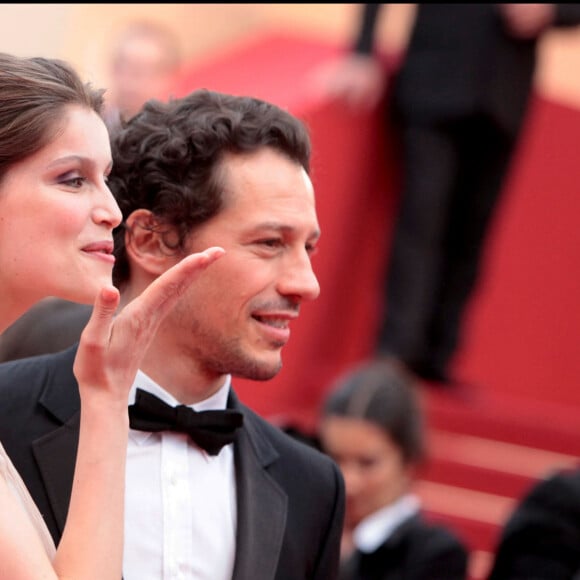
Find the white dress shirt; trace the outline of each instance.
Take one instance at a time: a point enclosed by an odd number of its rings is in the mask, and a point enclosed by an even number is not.
[[[129,435],[126,478],[125,511],[125,538],[123,572],[124,580],[230,580],[233,572],[237,518],[235,476],[232,444],[225,446],[217,456],[211,456],[197,446],[186,435],[170,432],[149,433],[131,429]],[[137,375],[129,399],[129,404],[134,403],[136,387],[148,391],[172,406],[180,404],[170,394],[140,371]],[[191,406],[195,411],[226,408],[231,380],[229,375],[222,388],[210,398]]]
[[[377,511],[363,519],[354,530],[353,535],[353,541],[357,549],[364,553],[372,553],[380,547],[402,523],[418,512],[420,508],[420,503],[417,497],[411,494],[407,494],[395,502]]]

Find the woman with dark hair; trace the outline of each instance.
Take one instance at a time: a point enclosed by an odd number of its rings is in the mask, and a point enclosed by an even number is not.
[[[113,263],[113,229],[120,224],[122,215],[106,183],[112,164],[108,132],[100,115],[103,91],[86,86],[66,63],[53,59],[17,57],[0,53],[0,297],[0,333],[39,300],[52,296],[96,306],[82,336],[74,367],[81,396],[80,433],[71,502],[62,539],[56,549],[42,516],[0,444],[0,578],[8,580],[60,579],[91,580],[119,580],[122,574],[124,477],[129,422],[127,407],[128,393],[144,352],[160,322],[201,270],[224,252],[218,248],[192,255],[159,279],[115,317],[120,295],[111,282]]]
[[[445,528],[428,523],[421,514],[419,500],[411,491],[417,468],[424,458],[424,421],[413,383],[408,374],[388,362],[380,361],[362,364],[340,378],[324,404],[319,433],[323,449],[336,460],[344,476],[346,489],[346,513],[341,580],[462,580],[466,578],[467,551],[458,538]]]

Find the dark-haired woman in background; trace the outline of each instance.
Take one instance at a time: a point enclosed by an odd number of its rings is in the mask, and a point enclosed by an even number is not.
[[[331,391],[324,405],[319,432],[322,448],[338,462],[344,476],[346,488],[346,515],[341,580],[462,580],[466,579],[468,554],[462,542],[446,528],[429,523],[422,517],[419,499],[411,492],[417,468],[424,458],[424,424],[414,385],[408,375],[386,361],[363,363],[341,378]]]

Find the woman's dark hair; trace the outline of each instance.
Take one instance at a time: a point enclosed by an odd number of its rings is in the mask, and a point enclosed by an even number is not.
[[[327,398],[323,407],[323,416],[337,416],[355,418],[370,422],[380,427],[400,449],[406,462],[411,463],[419,463],[424,457],[424,428],[422,411],[415,391],[416,387],[409,375],[388,361],[378,360],[363,363],[341,376]]]
[[[100,115],[102,114],[104,89],[93,89],[90,83],[84,83],[70,65],[61,60],[37,57],[27,58],[0,52],[0,181],[13,164],[23,160],[39,151],[55,137],[64,124],[66,107],[76,105],[93,110]]]

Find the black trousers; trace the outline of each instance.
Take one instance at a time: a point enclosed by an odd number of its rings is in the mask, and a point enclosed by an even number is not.
[[[477,280],[485,241],[493,214],[501,194],[516,142],[514,135],[508,133],[485,115],[474,116],[435,124],[412,124],[401,127],[403,178],[401,197],[386,273],[385,288],[385,307],[377,344],[378,354],[389,354],[400,358],[419,374],[430,378],[433,373],[445,375],[451,358],[459,343],[462,317]]]

